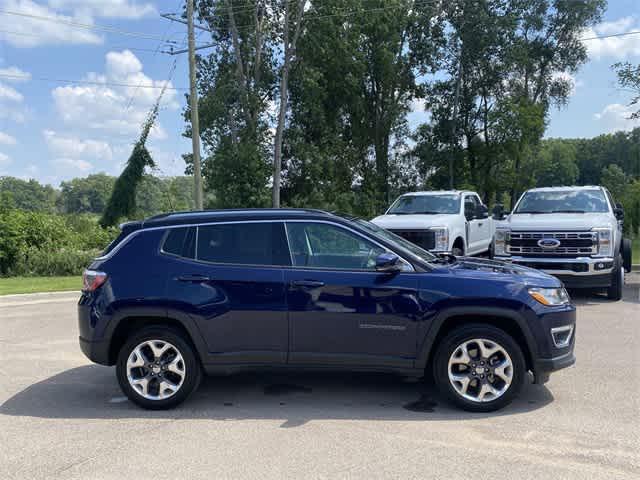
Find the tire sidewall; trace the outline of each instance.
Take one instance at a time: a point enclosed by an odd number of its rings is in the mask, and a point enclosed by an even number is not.
[[[160,410],[173,408],[186,400],[191,393],[198,387],[202,376],[201,366],[193,347],[181,334],[169,328],[155,327],[148,327],[141,330],[132,335],[121,348],[116,362],[116,374],[120,387],[129,400],[146,409]],[[138,394],[130,384],[127,378],[127,372],[126,365],[129,355],[136,346],[147,340],[159,340],[168,342],[178,349],[183,358],[186,373],[184,381],[177,393],[167,399],[159,400],[153,400],[147,399]]]
[[[433,364],[433,375],[437,386],[441,393],[452,403],[465,410],[475,412],[489,412],[497,410],[509,404],[521,390],[526,376],[526,363],[522,350],[513,338],[503,331],[490,325],[471,324],[457,328],[448,334],[442,341],[436,352]],[[512,359],[514,372],[511,385],[505,393],[497,399],[486,403],[476,403],[461,397],[450,383],[448,376],[448,362],[455,349],[465,341],[475,338],[483,338],[496,342],[504,348]]]
[[[622,279],[621,270],[624,271],[623,266],[623,260],[622,255],[619,254],[616,262],[614,271],[612,272],[612,276],[611,285],[607,291],[607,295],[609,299],[615,301],[619,301],[622,297],[623,283]]]

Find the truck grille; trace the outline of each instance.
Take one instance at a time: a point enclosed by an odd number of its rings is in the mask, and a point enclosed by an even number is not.
[[[597,254],[598,250],[598,240],[597,233],[593,232],[511,232],[509,242],[507,248],[508,253],[526,256],[563,256],[567,257],[591,255]],[[539,241],[547,239],[557,241],[557,246],[544,248],[540,246]]]
[[[400,236],[413,243],[427,250],[431,250],[435,248],[435,232],[428,230],[389,230],[393,233]]]

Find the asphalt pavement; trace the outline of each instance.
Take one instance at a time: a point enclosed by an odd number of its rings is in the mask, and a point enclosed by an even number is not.
[[[514,404],[494,414],[473,414],[452,409],[428,386],[385,375],[339,374],[247,374],[206,379],[197,393],[179,409],[166,412],[149,412],[137,408],[122,396],[112,368],[90,364],[78,348],[75,308],[77,293],[0,297],[0,478],[5,479],[171,479],[283,478],[522,479],[640,479],[640,275],[633,274],[622,302],[611,302],[598,295],[578,295],[577,365],[553,375],[545,386],[528,384]]]

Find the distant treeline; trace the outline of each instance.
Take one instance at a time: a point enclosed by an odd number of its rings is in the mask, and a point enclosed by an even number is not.
[[[68,214],[88,213],[98,215],[102,214],[113,189],[116,178],[102,173],[81,177],[60,183],[60,188],[44,185],[33,179],[27,181],[13,177],[0,177],[0,202],[4,207],[37,212]],[[166,211],[189,210],[193,208],[193,182],[191,178],[183,176],[162,178],[150,175],[145,175],[136,193],[136,212],[133,218],[141,218]]]

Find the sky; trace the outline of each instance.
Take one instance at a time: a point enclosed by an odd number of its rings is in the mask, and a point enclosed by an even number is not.
[[[142,125],[162,86],[167,85],[157,125],[151,133],[148,146],[158,166],[158,175],[179,175],[184,173],[182,154],[190,152],[191,142],[183,137],[185,96],[188,79],[187,56],[162,53],[166,48],[165,40],[184,44],[187,26],[161,18],[160,13],[180,12],[184,0],[0,0],[0,176],[9,175],[59,186],[62,181],[99,172],[117,175],[121,172]],[[572,79],[574,86],[568,105],[551,111],[546,137],[590,137],[640,126],[640,121],[629,121],[631,93],[618,89],[611,65],[622,60],[640,64],[640,34],[588,41],[589,60]],[[602,23],[584,33],[585,38],[640,30],[640,0],[609,0],[609,6]],[[416,102],[416,111],[408,117],[413,127],[427,117]],[[199,32],[199,42],[206,42],[205,32]],[[34,17],[49,17],[55,21],[45,21]]]

